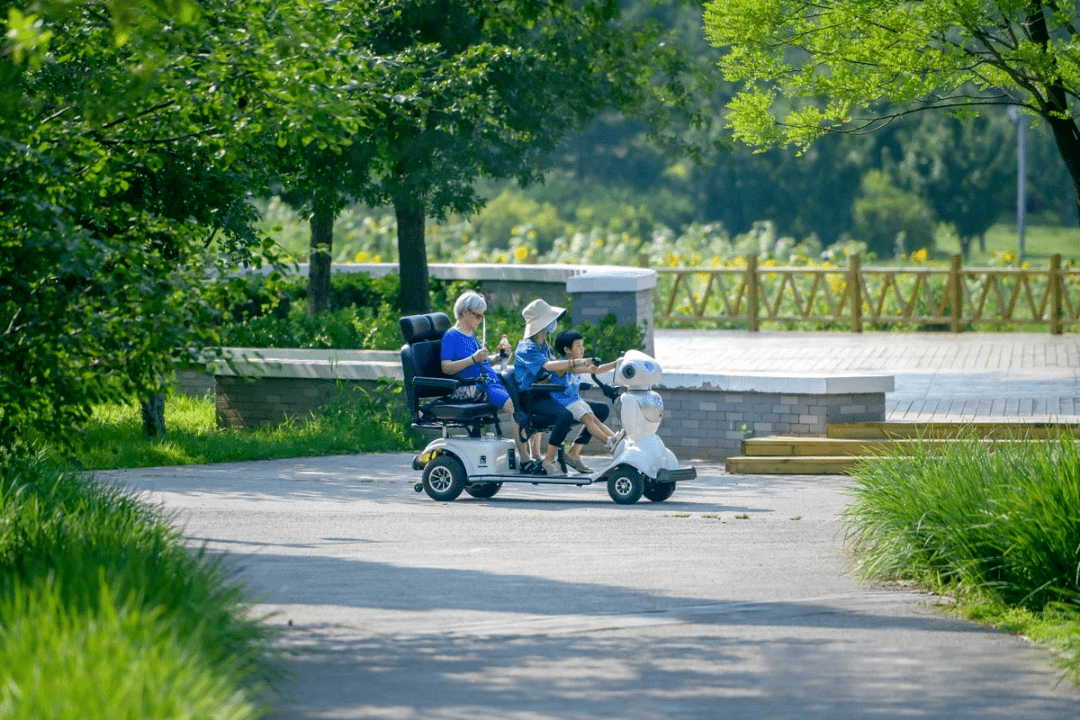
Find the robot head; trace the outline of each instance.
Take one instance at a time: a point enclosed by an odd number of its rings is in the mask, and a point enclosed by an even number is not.
[[[662,371],[658,363],[651,357],[646,354],[636,350],[629,350],[619,359],[614,372],[614,385],[625,388],[638,390],[650,388],[662,379]]]

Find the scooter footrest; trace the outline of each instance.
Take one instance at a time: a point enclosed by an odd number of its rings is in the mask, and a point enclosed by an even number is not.
[[[696,478],[696,467],[689,467],[674,469],[658,469],[656,481],[662,483],[669,483],[692,480]]]

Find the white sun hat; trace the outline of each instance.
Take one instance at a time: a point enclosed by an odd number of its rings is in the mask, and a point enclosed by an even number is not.
[[[527,305],[522,311],[522,315],[526,322],[524,336],[529,339],[560,318],[567,312],[565,308],[550,305],[542,299],[536,299]]]

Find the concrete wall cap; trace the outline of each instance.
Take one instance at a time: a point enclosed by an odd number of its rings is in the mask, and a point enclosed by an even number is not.
[[[344,361],[333,363],[326,361],[290,359],[248,359],[229,363],[222,361],[211,362],[209,366],[215,376],[294,378],[329,380],[375,380],[382,378],[402,380],[403,375],[400,361],[394,362],[366,361]]]
[[[585,273],[569,277],[566,282],[567,291],[571,293],[594,292],[636,292],[655,288],[657,281],[657,274],[655,270],[639,268],[631,268],[612,266],[589,266]]]
[[[400,359],[395,351],[287,350],[225,348],[233,362],[216,360],[209,363],[209,369],[216,375],[229,376],[372,380],[383,377],[403,379]],[[894,390],[894,376],[875,374],[802,374],[756,373],[722,374],[666,371],[657,389],[686,389],[721,392],[754,392],[793,395],[836,395],[860,393],[886,393]],[[335,353],[339,354],[335,360],[329,356]]]
[[[564,264],[529,265],[488,263],[432,263],[427,266],[430,277],[443,280],[527,281],[536,282],[564,283],[568,278],[585,272],[590,266]],[[332,267],[332,273],[364,273],[374,277],[381,277],[399,271],[399,265],[395,263],[334,263]],[[298,264],[295,274],[307,276],[309,272],[309,264]],[[260,268],[249,271],[255,274],[269,274],[270,268]]]
[[[892,392],[895,388],[895,376],[873,374],[859,375],[837,374],[793,374],[763,373],[717,374],[665,372],[658,389],[690,389],[703,391],[772,393],[794,395],[837,395],[863,393],[881,393]]]

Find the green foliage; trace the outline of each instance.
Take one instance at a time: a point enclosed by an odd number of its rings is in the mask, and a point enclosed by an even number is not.
[[[606,362],[616,358],[629,349],[645,350],[645,333],[640,326],[619,323],[614,313],[610,313],[601,319],[597,326],[585,320],[574,328],[583,335],[586,356],[600,358]]]
[[[29,13],[9,12],[10,31],[0,43],[0,72],[5,99],[0,104],[0,362],[0,445],[9,445],[30,431],[61,439],[87,415],[89,405],[104,398],[157,391],[166,382],[175,360],[193,357],[204,344],[214,344],[210,308],[199,295],[208,272],[226,273],[238,263],[257,264],[268,259],[273,244],[255,236],[247,193],[267,186],[265,167],[269,132],[300,133],[303,125],[321,123],[330,138],[356,129],[353,115],[330,104],[336,79],[316,53],[332,52],[334,41],[311,34],[329,31],[306,3],[280,6],[260,0],[195,4],[142,1],[106,5],[36,2]]]
[[[857,471],[853,502],[842,513],[857,557],[860,575],[876,578],[914,580],[941,594],[955,594],[964,613],[1051,644],[1058,652],[1056,658],[1074,681],[1080,680],[1080,447],[1069,435],[1057,439],[1004,444],[994,448],[971,438],[943,445],[905,449],[903,458],[881,458],[865,464]]]
[[[228,462],[371,452],[412,451],[423,444],[412,428],[400,395],[403,389],[400,382],[387,381],[371,392],[343,384],[334,400],[315,417],[291,419],[282,425],[244,430],[217,427],[214,399],[175,395],[169,398],[165,412],[169,434],[161,440],[149,440],[142,435],[139,409],[133,404],[111,404],[95,406],[92,418],[75,447],[73,460],[80,468],[98,470],[122,467],[148,467]]]
[[[218,717],[242,720],[259,718],[261,713],[248,693],[238,693],[236,679],[207,663],[199,638],[181,634],[166,623],[159,609],[119,598],[106,586],[95,610],[76,608],[65,603],[56,584],[38,580],[28,585],[18,584],[0,600],[0,625],[6,629],[0,637],[0,667],[4,667],[4,690],[0,692],[0,718],[7,720],[35,720],[46,717],[58,720],[111,720],[118,717],[163,720],[179,717]]]
[[[1077,549],[1080,545],[1080,446],[1068,435],[1058,440],[1024,442],[990,447],[974,440],[959,441],[940,447],[924,445],[904,454],[911,457],[876,460],[858,470],[853,503],[843,512],[859,559],[860,572],[868,576],[918,580],[943,593],[957,588],[1039,612],[1052,603],[1080,603]]]
[[[4,453],[0,460],[0,664],[4,675],[0,688],[0,716],[18,718],[177,717],[185,708],[207,714],[241,718],[256,716],[254,701],[260,684],[274,675],[267,654],[268,629],[247,617],[243,586],[227,583],[227,570],[217,561],[185,548],[179,533],[121,487],[54,470],[41,461]]]
[[[395,273],[375,278],[365,273],[335,273],[331,279],[330,309],[312,318],[306,312],[307,281],[301,276],[273,276],[247,275],[234,277],[221,286],[217,299],[222,320],[218,330],[222,345],[236,347],[366,349],[397,349],[401,344],[398,303],[399,276]],[[431,281],[430,291],[434,307],[448,313],[458,294],[470,286],[466,283]]]
[[[886,174],[879,171],[871,171],[863,179],[863,195],[853,202],[854,236],[865,241],[870,251],[881,257],[904,255],[910,250],[933,249],[935,228],[932,213],[917,195],[902,190],[894,185]]]
[[[1058,3],[972,2],[960,0],[920,3],[893,0],[713,0],[706,5],[705,24],[710,41],[726,52],[719,63],[724,77],[740,87],[729,105],[728,123],[736,139],[753,146],[794,145],[804,149],[826,133],[861,133],[887,124],[911,111],[939,109],[969,119],[983,107],[1010,104],[1043,119],[1051,130],[1071,176],[1075,202],[1080,197],[1080,136],[1076,131],[1076,91],[1080,78],[1072,48],[1080,38],[1075,22],[1077,6],[1073,0]]]

